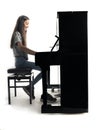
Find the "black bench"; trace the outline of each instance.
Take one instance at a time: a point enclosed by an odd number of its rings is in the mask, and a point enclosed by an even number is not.
[[[31,83],[31,81],[32,81],[34,77],[34,73],[33,73],[31,68],[11,68],[7,70],[8,76],[7,78],[8,82],[8,104],[11,104],[11,98],[10,89],[13,88],[14,88],[14,95],[17,96],[17,93],[16,88],[23,88],[28,86],[23,84],[24,82],[25,84],[25,82],[29,84],[30,86],[30,104],[32,104],[32,97],[34,94],[34,88]],[[11,79],[13,83],[12,84],[11,86],[11,81],[10,83]]]

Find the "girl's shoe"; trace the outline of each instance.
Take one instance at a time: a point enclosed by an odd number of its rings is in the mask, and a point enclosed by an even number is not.
[[[51,95],[47,93],[47,102],[50,103],[54,103],[58,100],[55,98]],[[41,97],[40,101],[44,102],[43,101],[43,97],[44,98],[42,94]]]

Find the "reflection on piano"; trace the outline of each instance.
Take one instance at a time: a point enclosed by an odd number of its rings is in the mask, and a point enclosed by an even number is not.
[[[40,52],[36,54],[35,59],[36,65],[39,65],[42,69],[42,70],[43,92],[44,96],[43,104],[41,109],[43,114],[44,113],[79,113],[88,112],[88,58],[87,33],[87,11],[80,11],[76,12],[57,12],[57,15],[59,23],[59,37],[57,37],[57,39],[56,43],[59,39],[59,50],[55,52]],[[52,106],[51,104],[47,104],[47,99],[46,95],[49,83],[49,73],[50,69],[49,69],[51,65],[60,65],[60,80],[61,84],[60,85],[61,93],[60,106]],[[52,49],[52,51],[55,46],[57,44],[55,44]]]

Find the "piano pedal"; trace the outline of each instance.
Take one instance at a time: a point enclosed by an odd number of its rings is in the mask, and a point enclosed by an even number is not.
[[[54,88],[53,87],[51,91],[54,92]]]
[[[52,94],[53,93],[57,92],[56,93],[58,92],[59,94],[60,90],[59,88],[52,87],[51,92],[52,90]]]

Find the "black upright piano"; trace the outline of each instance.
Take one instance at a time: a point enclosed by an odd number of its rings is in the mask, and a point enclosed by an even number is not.
[[[66,11],[62,12],[57,12],[58,23],[59,27],[59,50],[54,52],[38,52],[35,57],[36,66],[37,65],[39,65],[42,69],[43,93],[44,97],[43,104],[41,110],[42,113],[83,113],[88,112],[88,51],[87,22],[87,16],[88,12],[86,11]],[[49,80],[48,76],[50,69],[48,68],[52,65],[60,65],[60,94],[61,92],[60,101],[60,105],[56,105],[48,104],[47,101],[47,97],[46,95],[49,83],[48,84]]]

